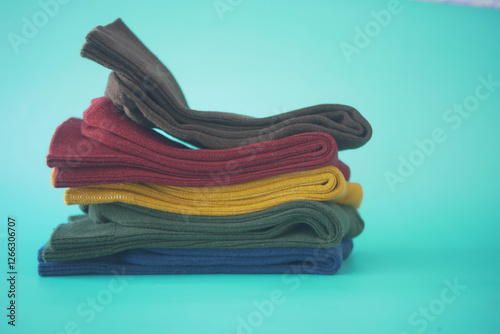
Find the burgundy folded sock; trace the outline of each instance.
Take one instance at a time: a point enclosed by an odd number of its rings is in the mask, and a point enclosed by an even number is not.
[[[108,98],[93,99],[91,106],[84,113],[84,120],[71,118],[58,127],[52,139],[47,158],[48,167],[55,167],[53,181],[54,187],[74,187],[113,183],[135,182],[161,184],[176,186],[216,186],[241,183],[291,172],[317,168],[328,165],[332,165],[340,169],[348,181],[350,174],[349,168],[337,158],[337,146],[332,137],[324,133],[306,133],[232,149],[214,150],[205,149],[197,150],[187,149],[150,129],[139,126],[124,116]]]
[[[329,134],[336,140],[339,150],[358,148],[371,139],[372,129],[369,123],[355,108],[340,104],[324,104],[312,106],[265,118],[255,118],[231,113],[212,111],[201,111],[190,109],[178,84],[171,73],[128,28],[121,20],[117,20],[110,24],[94,28],[86,37],[86,41],[81,50],[81,55],[115,71],[110,74],[105,94],[134,121],[144,126],[159,128],[179,139],[203,148],[222,149],[242,146],[253,143],[276,139],[307,132],[324,132]]]

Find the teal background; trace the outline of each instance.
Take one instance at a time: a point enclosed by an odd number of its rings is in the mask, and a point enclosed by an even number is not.
[[[15,53],[7,37],[10,32],[21,34],[22,17],[30,18],[42,9],[37,1],[3,1],[0,20],[2,69],[1,187],[0,268],[0,333],[238,333],[238,318],[248,319],[257,309],[254,303],[268,299],[275,289],[285,298],[260,325],[240,333],[420,333],[497,333],[500,326],[500,289],[498,177],[500,138],[500,86],[456,129],[442,119],[447,109],[474,93],[480,75],[500,82],[500,11],[422,2],[400,2],[403,10],[348,62],[340,47],[342,42],[354,45],[355,27],[363,28],[373,19],[369,12],[387,8],[387,1],[232,1],[235,6],[220,19],[211,0],[195,1],[71,1],[59,7],[59,12]],[[103,95],[109,70],[78,56],[86,34],[95,26],[110,23],[119,16],[169,68],[179,82],[192,109],[221,110],[261,117],[319,103],[341,103],[355,106],[371,123],[375,132],[371,141],[360,149],[339,154],[351,168],[353,181],[362,183],[366,195],[360,211],[367,228],[356,241],[353,253],[336,276],[285,277],[277,275],[136,276],[92,318],[78,315],[78,305],[105,293],[113,277],[84,277],[40,278],[37,273],[36,252],[48,239],[53,228],[79,209],[63,205],[63,189],[52,189],[45,160],[53,130],[68,117],[80,117],[92,99]],[[17,218],[18,246],[17,327],[6,325],[6,222],[9,215]],[[448,138],[392,192],[384,173],[397,173],[400,155],[407,158],[417,147],[414,141],[429,138],[434,129],[442,128]],[[438,306],[442,290],[455,279],[467,288],[424,328],[410,324],[409,317],[421,307]]]

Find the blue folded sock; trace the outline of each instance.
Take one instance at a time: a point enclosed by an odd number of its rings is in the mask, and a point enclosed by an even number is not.
[[[102,275],[113,275],[118,273],[124,275],[196,274],[281,274],[285,273],[334,275],[340,268],[343,260],[351,253],[353,246],[352,240],[348,239],[331,248],[273,248],[247,249],[133,249],[106,256],[91,259],[57,262],[44,262],[42,256],[43,247],[39,250],[38,257],[39,264],[38,269],[40,276]]]

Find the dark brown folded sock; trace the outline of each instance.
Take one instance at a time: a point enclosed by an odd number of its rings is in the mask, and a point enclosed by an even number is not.
[[[339,150],[352,149],[362,146],[371,138],[372,130],[370,125],[357,110],[349,106],[337,104],[322,104],[295,110],[279,115],[262,118],[255,118],[232,113],[200,111],[190,109],[178,84],[170,72],[127,27],[121,20],[117,20],[110,24],[94,28],[88,35],[81,51],[81,55],[113,70],[109,77],[106,95],[135,122],[147,127],[157,127],[178,138],[202,148],[221,149],[237,147],[259,142],[282,138],[292,135],[309,132],[324,132],[329,134],[336,140]]]

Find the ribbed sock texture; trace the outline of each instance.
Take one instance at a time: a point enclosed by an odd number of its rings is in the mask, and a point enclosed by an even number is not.
[[[361,184],[349,182],[350,170],[338,157],[338,151],[361,147],[372,137],[372,127],[354,107],[338,104],[316,105],[264,118],[257,118],[219,111],[190,110],[183,92],[171,73],[121,20],[117,20],[110,24],[94,28],[87,36],[80,55],[111,69],[104,97],[94,99],[82,118],[70,118],[57,128],[50,144],[47,165],[52,168],[53,187],[68,187],[64,194],[65,204],[79,204],[84,214],[69,217],[67,223],[56,226],[47,244],[38,251],[39,276],[195,274],[335,274],[352,251],[352,240],[364,230],[364,223],[357,211],[364,197]],[[151,129],[158,128],[183,141],[201,148],[193,151]]]
[[[336,144],[332,137],[324,133],[308,133],[296,135],[277,140],[259,143],[231,149],[213,150],[204,149],[196,150],[185,148],[152,130],[139,126],[127,118],[106,98],[93,99],[91,106],[84,113],[84,119],[70,118],[55,130],[50,146],[46,164],[50,167],[54,167],[53,183],[54,187],[75,187],[115,183],[126,183],[135,182],[177,186],[198,187],[217,186],[242,183],[282,174],[332,165],[340,169],[345,179],[349,180],[350,172],[348,167],[338,160]]]
[[[352,240],[345,240],[340,244],[331,248],[278,248],[256,249],[190,249],[134,249],[107,256],[92,259],[45,263],[42,258],[43,247],[39,250],[38,257],[39,264],[38,269],[40,276],[100,275],[143,275],[166,274],[216,274],[220,273],[245,274],[315,274],[333,275],[340,269],[343,259],[347,258],[352,251],[353,245]]]
[[[199,111],[190,109],[178,84],[168,69],[144,45],[128,28],[121,20],[117,20],[105,26],[98,26],[89,33],[81,51],[81,55],[114,71],[110,74],[105,94],[136,123],[148,127],[157,127],[186,142],[205,148],[220,149],[244,146],[253,143],[278,139],[297,134],[311,132],[323,132],[329,134],[336,140],[339,150],[356,148],[362,146],[371,138],[372,130],[370,125],[357,110],[349,106],[337,104],[325,104],[312,106],[265,118],[255,118],[232,113]]]
[[[234,216],[188,216],[154,210],[138,206],[119,203],[103,204],[95,204],[81,207],[88,215],[72,216],[69,223],[59,225],[52,234],[43,254],[44,260],[48,262],[74,260],[103,256],[134,248],[227,248],[231,249],[248,248],[295,247],[326,248],[336,246],[343,239],[351,239],[359,235],[364,228],[364,223],[357,211],[348,206],[335,204],[330,202],[298,201],[279,205],[259,212]]]
[[[346,182],[342,174],[337,168],[330,166],[310,170],[290,173],[266,178],[241,184],[215,187],[181,187],[136,183],[125,183],[69,188],[65,191],[64,200],[67,205],[78,204],[93,204],[117,202],[127,203],[180,214],[221,216],[243,214],[263,210],[273,206],[293,201],[302,200],[325,201],[329,200],[341,204],[347,204],[357,209],[360,205],[362,200],[362,187],[357,183]]]

